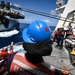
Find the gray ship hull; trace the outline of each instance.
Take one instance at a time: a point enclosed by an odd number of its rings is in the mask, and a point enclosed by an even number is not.
[[[10,24],[6,25],[0,24],[0,32],[5,31],[16,29],[19,30],[19,22],[16,20],[11,20],[10,18],[9,23]]]

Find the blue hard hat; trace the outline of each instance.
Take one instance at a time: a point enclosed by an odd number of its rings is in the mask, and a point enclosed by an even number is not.
[[[40,20],[38,20],[34,22],[29,25],[28,28],[24,29],[22,33],[23,40],[28,43],[33,43],[42,42],[49,41],[51,36],[51,30],[49,26],[44,22]]]

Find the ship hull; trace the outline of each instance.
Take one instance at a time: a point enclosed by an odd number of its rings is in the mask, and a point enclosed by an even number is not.
[[[7,25],[0,24],[0,32],[5,31],[16,29],[19,30],[19,22],[16,20],[9,20],[9,24]]]

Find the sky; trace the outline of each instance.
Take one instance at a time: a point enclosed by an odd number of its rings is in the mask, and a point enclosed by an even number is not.
[[[56,1],[58,0],[4,0],[6,4],[8,2],[12,3],[11,4],[11,5],[18,6],[22,8],[25,8],[37,11],[46,13],[54,15],[56,15],[55,8],[56,10]],[[51,18],[39,15],[27,12],[21,11],[18,12],[23,13],[21,14],[25,15],[25,19],[20,19],[18,20],[22,23],[30,23],[36,20],[42,20],[46,22],[50,25],[51,25],[55,26],[53,25],[57,26],[56,25],[58,21],[58,20]],[[2,0],[0,0],[0,1],[1,1]],[[17,9],[17,11],[18,11],[18,10]]]

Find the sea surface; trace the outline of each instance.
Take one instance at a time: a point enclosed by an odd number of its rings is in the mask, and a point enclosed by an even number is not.
[[[19,28],[20,32],[18,34],[11,37],[5,38],[0,38],[0,48],[4,47],[11,44],[11,42],[15,43],[19,42],[23,42],[22,35],[22,33],[23,29],[27,28],[29,25],[30,24],[21,23]],[[50,26],[51,30],[51,34],[54,30],[55,28],[55,26]]]

